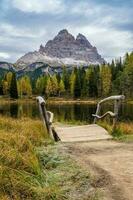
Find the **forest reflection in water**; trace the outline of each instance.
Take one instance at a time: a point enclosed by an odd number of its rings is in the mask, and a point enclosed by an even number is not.
[[[79,104],[81,103],[75,104],[57,104],[52,103],[54,104],[49,104],[47,105],[47,109],[54,113],[54,115],[55,121],[62,122],[77,122],[92,123],[93,119],[92,114],[95,113],[96,109],[96,105],[94,104]],[[5,103],[0,104],[0,114],[3,115],[9,116],[15,118],[27,117],[34,118],[39,118],[40,115],[37,103],[30,102],[26,102],[20,103],[15,102],[13,103]],[[133,121],[133,104],[123,104],[120,109],[120,110],[119,117],[120,115],[120,120],[127,121]],[[101,112],[102,113],[106,112],[106,111],[114,109],[112,105],[105,104],[102,109]]]

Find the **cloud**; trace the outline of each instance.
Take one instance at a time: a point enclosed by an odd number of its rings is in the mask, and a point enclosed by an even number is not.
[[[92,44],[92,45],[96,46],[99,52],[103,57],[109,61],[116,57],[123,56],[128,50],[128,52],[133,50],[133,14],[131,5],[130,0],[127,2],[123,0],[116,4],[116,0],[113,0],[109,2],[104,0],[66,0],[6,0],[0,0],[0,7],[2,1],[2,4],[0,15],[0,24],[1,22],[0,31],[0,42],[1,52],[4,52],[10,55],[9,61],[10,60],[14,62],[21,56],[25,53],[31,51],[38,50],[40,44],[45,45],[46,42],[51,39],[62,29],[67,28],[72,34],[76,36],[79,32],[85,35]]]
[[[59,13],[63,11],[64,9],[64,5],[61,0],[13,0],[12,6],[13,4],[14,8],[16,8],[24,12],[28,12],[43,13]]]
[[[4,52],[0,52],[0,59],[9,59],[10,57],[10,55],[8,53]]]
[[[73,24],[68,24],[68,26],[67,26],[74,35],[78,34],[79,32],[87,36],[88,40],[94,45],[98,48],[99,52],[106,60],[111,61],[112,58],[123,56],[127,52],[131,52],[133,49],[133,24],[132,20],[133,16],[132,7],[131,9],[128,5],[124,6],[118,7],[103,3],[99,4],[96,3],[96,1],[81,1],[77,4],[77,6],[71,9],[71,13],[73,14],[80,15],[82,19],[84,17],[85,22],[76,26]]]
[[[0,30],[0,36],[1,34],[0,41],[0,45],[2,52],[0,55],[0,59],[2,60],[6,60],[11,62],[15,62],[19,57],[30,51],[33,51],[39,48],[39,43],[40,45],[42,41],[46,34],[46,30],[45,29],[37,28],[39,29],[34,29],[34,27],[30,28],[30,27],[17,27],[11,24],[7,23],[1,23]]]
[[[76,6],[71,8],[70,11],[70,13],[74,14],[79,15],[86,18],[89,22],[94,23],[102,24],[103,25],[107,25],[107,26],[121,23],[127,23],[132,22],[133,13],[131,8],[128,6],[124,6],[126,5],[119,7],[113,6],[108,4],[100,3],[102,4],[97,4],[96,1],[93,1],[90,0],[86,1],[79,1],[76,5]]]
[[[37,38],[42,36],[42,35],[44,36],[46,32],[45,29],[41,30],[35,30],[34,28],[34,30],[29,27],[21,28],[20,28],[8,23],[1,23],[0,29],[0,33],[4,35],[4,36],[7,35],[9,37],[21,37],[25,38],[23,37],[30,38]]]

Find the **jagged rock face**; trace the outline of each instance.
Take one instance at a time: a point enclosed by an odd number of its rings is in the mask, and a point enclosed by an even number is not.
[[[44,49],[44,52],[48,55],[55,57],[62,58],[67,58],[72,57],[74,49],[76,48],[76,42],[74,37],[70,34],[69,34],[67,30],[63,30],[61,31],[60,31],[56,37],[52,40],[48,41]]]
[[[76,39],[76,41],[77,45],[85,49],[86,48],[92,48],[92,46],[85,36],[79,33]]]
[[[41,46],[40,49],[41,52],[45,52],[47,55],[59,58],[72,58],[76,60],[82,60],[89,63],[89,62],[96,63],[103,63],[104,61],[98,53],[96,48],[91,45],[84,35],[80,34],[79,33],[76,39],[65,29],[61,31],[60,31],[56,37],[52,40],[48,41],[45,47]]]
[[[96,47],[93,47],[84,35],[80,34],[79,33],[75,40],[74,35],[72,35],[65,29],[61,30],[58,34],[53,40],[49,40],[46,44],[45,46],[41,45],[39,51],[31,52],[20,58],[17,62],[17,64],[22,66],[26,64],[30,64],[34,62],[43,62],[49,64],[53,66],[66,65],[80,65],[99,64],[105,62],[103,58],[98,54]]]
[[[46,53],[42,52],[40,52],[34,51],[36,52],[31,52],[26,54],[18,60],[16,64],[18,69],[25,69],[23,68],[27,67],[33,63],[36,63],[41,62],[47,64],[51,65],[49,66],[55,66],[53,67],[57,66],[70,65],[78,66],[79,65],[85,65],[86,67],[87,63],[87,62],[80,60],[76,60],[72,58],[60,58],[62,59],[55,57],[47,56]],[[33,71],[36,68],[34,64]]]

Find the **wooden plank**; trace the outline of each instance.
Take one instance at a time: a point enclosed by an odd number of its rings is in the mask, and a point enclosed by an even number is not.
[[[55,127],[55,130],[62,142],[75,142],[86,141],[90,141],[101,140],[110,139],[112,138],[105,129],[95,124],[91,124],[93,125],[78,126],[62,127]]]

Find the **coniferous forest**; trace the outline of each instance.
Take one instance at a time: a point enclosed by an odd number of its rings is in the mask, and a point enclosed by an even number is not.
[[[5,76],[0,76],[0,95],[9,96],[12,98],[17,98],[30,97],[33,95],[44,95],[47,97],[67,97],[76,99],[83,98],[98,98],[107,96],[115,94],[123,94],[127,96],[125,97],[132,98],[133,96],[133,53],[127,53],[124,60],[118,59],[120,60],[113,60],[111,64],[95,65],[97,66],[91,65],[87,68],[79,67],[74,67],[72,71],[68,71],[64,65],[62,74],[46,75],[42,75],[35,79],[31,78],[27,75],[20,77],[16,77],[16,73],[8,72],[3,75]]]

